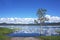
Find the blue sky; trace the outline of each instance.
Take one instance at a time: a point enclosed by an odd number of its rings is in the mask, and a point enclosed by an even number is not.
[[[47,10],[47,14],[49,15],[56,16],[60,16],[60,0],[0,0],[0,17],[13,17],[26,18],[33,18],[37,17],[36,14],[38,8],[46,8]]]

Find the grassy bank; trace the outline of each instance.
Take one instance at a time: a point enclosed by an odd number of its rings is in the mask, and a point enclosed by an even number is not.
[[[60,36],[40,36],[39,38],[42,40],[60,40]]]
[[[4,28],[0,27],[0,40],[10,40],[10,37],[9,37],[5,35],[13,32],[13,30],[8,28]]]

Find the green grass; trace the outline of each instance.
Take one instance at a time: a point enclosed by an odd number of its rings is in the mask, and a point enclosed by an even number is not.
[[[8,34],[13,32],[13,30],[8,28],[4,28],[0,27],[0,34]]]
[[[0,40],[10,40],[10,37],[4,35],[0,35]]]
[[[60,36],[40,36],[39,38],[42,40],[60,40]]]
[[[0,27],[0,40],[9,40],[11,38],[7,36],[5,35],[13,32],[13,30],[8,28],[4,28]]]

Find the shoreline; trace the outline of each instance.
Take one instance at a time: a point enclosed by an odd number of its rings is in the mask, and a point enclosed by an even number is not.
[[[11,40],[41,40],[39,38],[33,37],[12,37]]]

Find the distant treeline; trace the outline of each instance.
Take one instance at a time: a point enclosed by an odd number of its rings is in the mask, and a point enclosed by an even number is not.
[[[32,24],[20,24],[8,23],[0,23],[0,25],[36,25],[47,26],[51,26],[60,25],[60,21],[59,23],[44,23]]]

